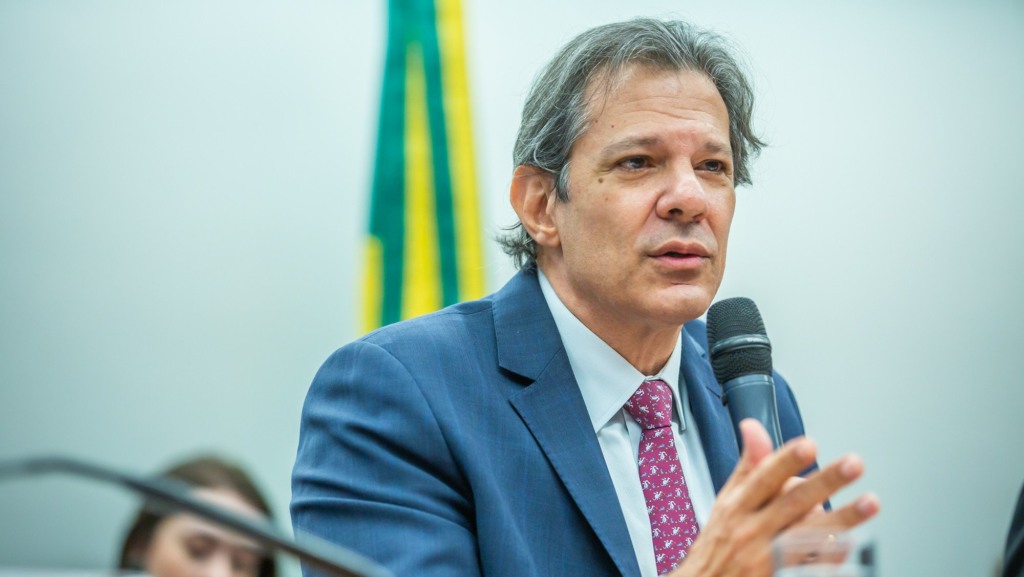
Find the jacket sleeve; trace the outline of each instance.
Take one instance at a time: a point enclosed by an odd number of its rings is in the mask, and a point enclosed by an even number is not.
[[[781,431],[784,441],[806,434],[797,401],[787,381],[775,371],[772,379],[776,386],[776,401]],[[819,469],[819,464],[816,462],[800,473],[804,477]],[[826,510],[832,510],[831,501],[827,500],[822,504]]]
[[[471,496],[448,445],[438,419],[410,369],[382,347],[360,340],[335,352],[316,374],[303,407],[298,450],[292,478],[292,520],[296,532],[307,532],[363,554],[399,575],[480,575],[473,524]],[[303,567],[305,576],[316,574],[311,568]]]
[[[805,434],[802,418],[796,399],[787,381],[779,373],[774,372],[773,378],[776,392],[776,401],[782,437],[786,441]]]

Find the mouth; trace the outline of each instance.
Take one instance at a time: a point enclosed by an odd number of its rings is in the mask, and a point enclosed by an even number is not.
[[[691,270],[703,266],[711,257],[710,251],[702,245],[695,243],[683,243],[675,242],[658,248],[650,254],[657,262],[673,270]]]
[[[661,254],[654,255],[654,258],[661,260],[673,261],[682,260],[689,260],[702,261],[708,258],[708,257],[698,254],[669,251]]]

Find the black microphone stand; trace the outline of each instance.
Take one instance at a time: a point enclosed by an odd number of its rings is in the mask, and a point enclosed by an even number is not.
[[[0,462],[0,479],[55,472],[67,473],[125,487],[173,510],[183,510],[233,530],[272,550],[286,551],[308,565],[341,577],[393,577],[391,573],[363,556],[330,543],[313,535],[300,534],[293,540],[269,523],[244,517],[220,507],[192,497],[189,485],[169,479],[138,477],[71,458],[61,457],[38,457]]]

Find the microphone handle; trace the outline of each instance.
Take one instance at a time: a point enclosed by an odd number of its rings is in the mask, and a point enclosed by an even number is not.
[[[757,420],[764,426],[772,440],[773,448],[778,449],[782,444],[782,439],[776,404],[774,381],[770,375],[762,374],[747,374],[735,378],[723,384],[724,396],[724,401],[728,409],[738,443],[742,452],[742,438],[740,433],[739,424],[743,419],[752,418]]]

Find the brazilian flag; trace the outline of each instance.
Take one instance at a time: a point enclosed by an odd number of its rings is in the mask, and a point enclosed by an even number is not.
[[[364,331],[429,312],[450,304],[479,297],[484,293],[481,239],[460,0],[389,0],[387,47],[374,170],[363,300]]]

